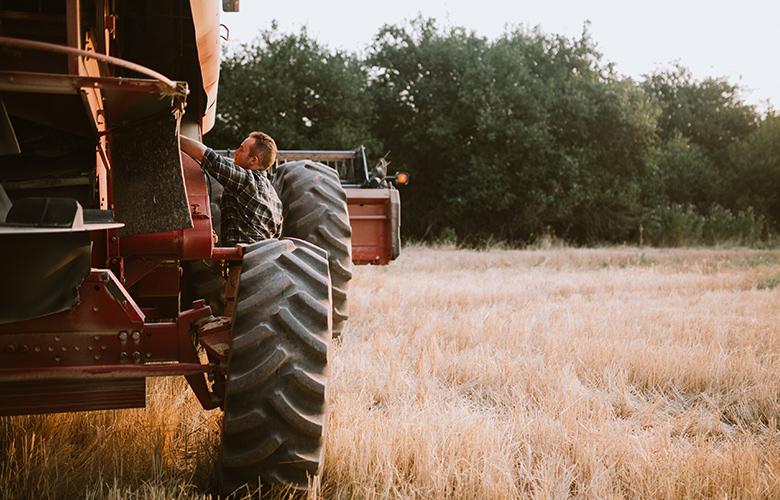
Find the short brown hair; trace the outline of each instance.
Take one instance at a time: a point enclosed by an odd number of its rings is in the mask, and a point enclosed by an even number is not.
[[[261,170],[266,170],[276,161],[277,151],[277,147],[274,139],[267,134],[261,131],[253,131],[248,136],[254,140],[254,145],[252,149],[253,154],[259,158],[260,166]]]

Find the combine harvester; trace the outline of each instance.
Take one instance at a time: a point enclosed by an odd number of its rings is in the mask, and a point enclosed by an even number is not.
[[[386,264],[398,255],[398,195],[379,170],[370,176],[363,155],[285,153],[274,180],[285,205],[285,238],[236,247],[215,247],[212,237],[215,220],[208,179],[196,162],[179,151],[179,134],[199,139],[214,126],[220,51],[220,12],[218,0],[115,1],[99,0],[55,0],[39,2],[0,1],[0,338],[0,415],[145,407],[147,377],[184,376],[204,409],[224,409],[217,471],[223,492],[247,485],[283,483],[303,488],[322,468],[329,349],[334,324],[341,329],[347,316],[346,293],[352,262]],[[189,264],[205,261],[221,268],[227,281],[219,311],[211,311],[204,285]],[[351,177],[343,188],[336,171],[317,159],[362,165],[363,180]]]

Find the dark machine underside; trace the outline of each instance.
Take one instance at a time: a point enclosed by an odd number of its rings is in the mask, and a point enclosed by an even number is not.
[[[178,137],[182,128],[204,134],[213,118],[219,60],[217,2],[134,0],[0,0],[0,307],[0,414],[10,414],[144,406],[145,376],[185,375],[204,406],[210,409],[221,404],[204,375],[215,371],[220,352],[204,357],[197,350],[223,341],[228,329],[206,328],[211,312],[203,303],[181,304],[181,261],[212,258],[211,229],[207,190],[202,172],[192,160],[179,154]],[[223,258],[241,258],[228,252]],[[145,66],[141,72],[132,63]]]

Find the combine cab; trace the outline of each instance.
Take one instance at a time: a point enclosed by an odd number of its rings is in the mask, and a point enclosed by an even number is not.
[[[179,151],[179,134],[200,138],[214,125],[219,69],[219,2],[215,0],[119,1],[66,0],[39,2],[0,2],[0,415],[143,407],[148,376],[184,376],[204,409],[224,410],[217,472],[225,493],[243,485],[284,483],[303,488],[321,471],[328,373],[327,360],[334,324],[342,327],[346,318],[346,285],[351,275],[352,229],[346,216],[346,197],[334,170],[320,163],[304,162],[299,170],[280,165],[277,181],[286,201],[286,238],[232,247],[216,247],[211,236],[217,219],[207,178],[196,162]],[[388,224],[369,208],[378,198],[349,198],[355,236],[363,234],[360,224]],[[366,242],[354,246],[358,262],[386,263],[394,255],[391,241]]]

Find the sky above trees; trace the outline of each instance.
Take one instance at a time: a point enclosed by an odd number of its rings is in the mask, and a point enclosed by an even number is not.
[[[362,2],[355,0],[342,0],[334,2],[315,2],[311,0],[289,0],[281,3],[257,0],[241,0],[241,12],[223,14],[223,22],[231,29],[231,44],[250,42],[261,30],[270,27],[272,20],[277,20],[282,32],[298,31],[304,25],[313,37],[332,48],[363,52],[384,23],[397,24],[417,16],[432,17],[446,25],[461,26],[493,39],[506,31],[507,26],[540,26],[544,32],[576,37],[582,34],[584,23],[591,23],[588,29],[607,62],[614,62],[618,72],[635,78],[677,64],[689,67],[696,78],[723,76],[744,88],[744,100],[765,110],[767,100],[775,106],[780,102],[780,69],[773,60],[778,41],[774,35],[780,12],[780,4],[763,0],[744,0],[738,3],[721,0],[657,0],[650,2],[611,0],[549,0],[545,1],[457,0],[395,0],[391,2]]]

